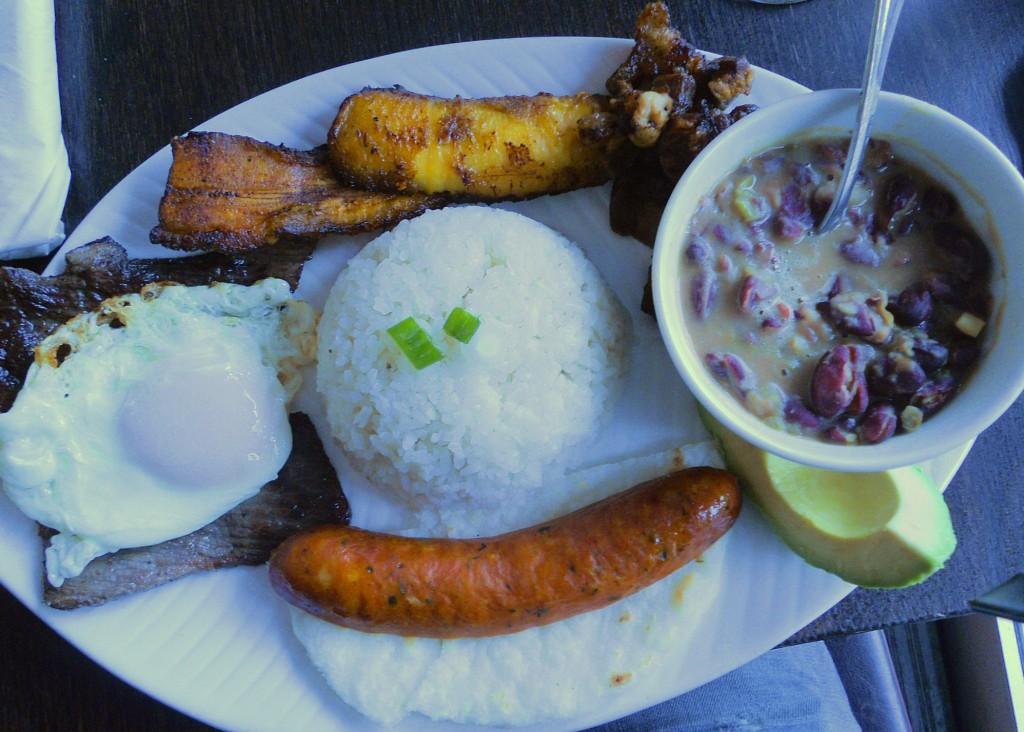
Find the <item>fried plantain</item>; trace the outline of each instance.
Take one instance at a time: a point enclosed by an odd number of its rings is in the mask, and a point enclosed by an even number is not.
[[[367,88],[348,97],[342,104],[328,136],[331,160],[342,182],[370,190],[418,192],[449,195],[460,200],[486,201],[523,199],[603,184],[611,178],[610,158],[626,138],[619,128],[594,123],[609,111],[607,96],[585,93],[565,97],[548,94],[475,99],[430,97],[396,87],[387,89]]]
[[[159,224],[150,232],[151,241],[174,249],[231,252],[251,250],[285,239],[312,241],[331,233],[349,234],[381,228],[447,203],[443,197],[419,194],[377,193],[349,188],[339,181],[330,164],[326,146],[300,151],[242,136],[211,132],[194,132],[171,140],[173,159],[159,210]]]

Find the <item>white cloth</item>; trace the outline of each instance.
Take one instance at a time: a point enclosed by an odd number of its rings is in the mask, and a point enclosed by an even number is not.
[[[62,242],[64,235],[62,216],[70,179],[67,151],[62,137],[56,61],[54,6],[50,0],[0,0],[0,259],[46,255]]]

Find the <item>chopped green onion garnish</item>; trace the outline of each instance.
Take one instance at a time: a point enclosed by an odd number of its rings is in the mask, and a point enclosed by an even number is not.
[[[396,342],[400,349],[416,369],[420,370],[443,359],[444,355],[436,346],[427,332],[410,316],[391,327],[387,331]]]
[[[480,320],[473,314],[460,307],[455,307],[447,318],[443,328],[446,333],[457,340],[467,345],[477,330],[480,324]]]

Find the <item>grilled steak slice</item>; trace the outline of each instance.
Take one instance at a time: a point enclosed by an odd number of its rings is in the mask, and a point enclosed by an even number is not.
[[[292,414],[291,421],[294,437],[293,451],[277,479],[269,483],[257,494],[210,524],[188,535],[148,547],[125,549],[93,559],[79,576],[66,580],[59,589],[44,581],[43,597],[47,605],[59,609],[72,609],[103,604],[116,598],[150,589],[197,572],[243,565],[259,565],[268,561],[271,553],[284,539],[301,530],[324,524],[348,523],[350,510],[334,469],[327,457],[311,421],[305,414]],[[54,532],[41,526],[40,533],[47,543]]]
[[[188,285],[206,285],[213,281],[247,284],[269,277],[280,277],[296,288],[303,266],[313,252],[314,243],[283,242],[276,247],[247,256],[212,253],[190,257],[130,259],[122,246],[108,237],[69,251],[65,256],[66,272],[55,276],[42,276],[29,270],[13,267],[0,267],[0,413],[8,410],[23,382],[36,346],[55,329],[75,316],[91,309],[106,298],[137,291],[150,282],[173,281]]]

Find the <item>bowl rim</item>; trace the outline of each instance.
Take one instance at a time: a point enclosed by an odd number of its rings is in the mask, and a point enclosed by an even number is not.
[[[658,228],[652,259],[652,288],[659,331],[675,367],[698,402],[727,427],[752,444],[793,461],[823,468],[851,472],[879,471],[924,462],[972,441],[1006,411],[1024,389],[1024,347],[1020,358],[1004,366],[1000,375],[1004,387],[980,408],[971,409],[969,418],[950,422],[942,428],[903,434],[876,445],[841,445],[787,433],[766,424],[752,414],[710,376],[690,346],[684,323],[684,310],[677,278],[685,227],[698,200],[744,159],[794,138],[802,129],[813,135],[844,133],[833,124],[813,123],[817,120],[842,115],[846,134],[850,134],[860,94],[860,89],[832,89],[803,93],[769,104],[726,129],[696,157],[673,189]],[[881,92],[876,120],[884,113],[921,118],[924,114],[973,146],[1012,186],[1014,200],[1024,201],[1024,180],[1018,170],[992,142],[960,119],[931,104],[905,95]],[[929,162],[950,172],[948,163],[921,144],[916,150],[929,158]],[[1005,259],[1007,246],[1000,243],[999,256]],[[934,426],[945,409],[927,422]],[[886,133],[883,137],[901,138],[900,133]],[[1000,313],[1006,302],[1006,296],[999,298]],[[905,138],[900,143],[915,146]]]

